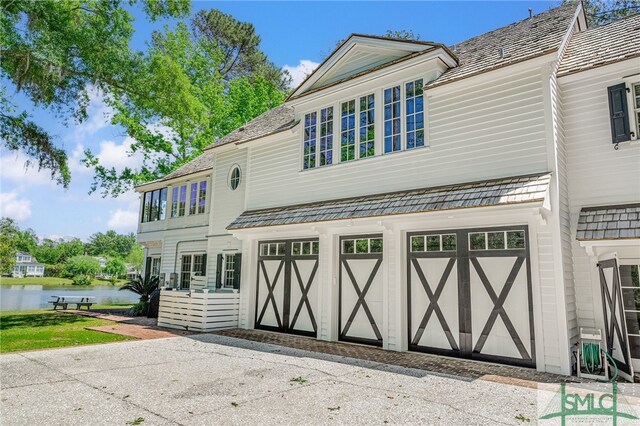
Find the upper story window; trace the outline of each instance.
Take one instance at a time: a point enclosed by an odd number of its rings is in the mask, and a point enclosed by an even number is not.
[[[320,145],[318,166],[323,166],[332,164],[333,142],[333,107],[330,107],[320,110]]]
[[[187,186],[188,185],[181,185],[183,186],[174,187],[172,191],[172,208],[171,217],[174,218],[184,216],[186,213]]]
[[[425,142],[424,133],[424,107],[423,84],[423,80],[419,79],[405,84],[406,110],[406,148],[410,149],[424,146]]]
[[[304,134],[303,157],[303,169],[315,168],[316,164],[316,150],[317,128],[317,112],[313,112],[305,115],[304,126]]]
[[[354,160],[355,158],[355,100],[350,100],[341,104],[341,160],[342,162]]]
[[[229,186],[231,190],[235,190],[239,186],[241,178],[241,171],[239,167],[240,166],[234,166],[230,174],[229,179]]]
[[[375,155],[375,97],[374,93],[369,95],[360,97],[360,104],[359,137],[359,158],[365,158]]]
[[[635,134],[637,138],[640,134],[640,83],[633,84],[633,109],[634,113],[633,115],[635,123]]]
[[[156,221],[165,219],[167,203],[167,188],[163,188],[152,191],[144,192],[143,205],[142,222]]]
[[[200,181],[202,182],[191,183],[190,194],[189,215],[204,213],[205,209],[206,193],[206,181]]]
[[[387,153],[399,151],[402,149],[401,142],[401,89],[400,85],[384,90],[384,152]]]

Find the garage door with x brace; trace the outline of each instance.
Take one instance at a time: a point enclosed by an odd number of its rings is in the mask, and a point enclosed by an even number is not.
[[[319,244],[317,240],[309,239],[308,240],[260,242],[259,249],[257,278],[256,311],[256,319],[255,328],[316,337],[317,333],[317,326],[316,319]]]
[[[346,236],[340,239],[339,298],[339,340],[381,346],[383,341],[380,329],[382,323],[383,303],[382,258],[383,242],[382,235]]]
[[[407,282],[409,349],[413,350],[471,358],[525,366],[535,366],[532,299],[527,228],[523,226],[514,228],[498,228],[474,230],[457,230],[408,234],[408,271]]]

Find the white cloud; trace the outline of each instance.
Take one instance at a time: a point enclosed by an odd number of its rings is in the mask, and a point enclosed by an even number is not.
[[[31,215],[31,201],[24,198],[18,198],[18,194],[15,192],[9,192],[5,193],[0,193],[0,217],[9,217],[19,221],[28,219]]]
[[[56,183],[51,180],[51,172],[46,169],[38,170],[37,166],[30,157],[20,151],[14,153],[4,150],[0,152],[0,180],[4,182],[11,181],[21,185],[49,185],[54,187]]]
[[[295,88],[320,64],[310,60],[302,59],[297,66],[284,65],[282,69],[288,71],[292,78],[291,86]]]
[[[137,223],[137,218],[138,214],[137,210],[130,210],[118,209],[112,212],[107,224],[109,228],[118,231],[135,231]]]
[[[142,154],[138,153],[132,153],[131,146],[134,142],[134,138],[128,137],[120,144],[110,140],[107,140],[100,142],[100,149],[96,156],[99,160],[101,165],[107,168],[113,167],[118,171],[122,171],[125,167],[135,168],[141,165],[144,159]]]

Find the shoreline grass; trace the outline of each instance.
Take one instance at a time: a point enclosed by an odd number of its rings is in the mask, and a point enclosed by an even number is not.
[[[114,334],[104,333],[92,330],[87,330],[86,327],[91,327],[117,324],[111,321],[77,315],[67,314],[50,310],[33,310],[31,311],[12,311],[0,312],[0,353],[6,353],[39,349],[44,349],[133,340],[131,337]],[[123,305],[101,305],[105,307],[127,308]]]

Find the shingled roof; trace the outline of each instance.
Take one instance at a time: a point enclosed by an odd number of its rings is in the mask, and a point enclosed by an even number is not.
[[[576,240],[600,240],[617,239],[640,238],[640,203],[635,204],[607,206],[603,206],[583,208],[580,213],[578,222]]]
[[[467,208],[538,202],[544,201],[551,176],[547,173],[534,175],[489,180],[479,182],[458,184],[413,190],[334,200],[244,212],[229,225],[226,229],[237,229],[351,219]]]
[[[227,144],[243,142],[280,132],[294,127],[297,123],[294,118],[294,108],[285,105],[281,105],[265,112],[252,120],[243,126],[231,132],[214,143],[208,146],[205,150]]]
[[[549,53],[558,49],[563,38],[572,24],[579,2],[566,4],[523,20],[453,45],[449,48],[455,53],[459,60],[459,66],[448,70],[441,76],[429,85],[433,87],[509,65]],[[503,56],[500,55],[500,49],[503,49]]]
[[[573,35],[561,62],[558,72],[559,76],[570,74],[633,58],[640,57],[640,14],[636,14],[629,17]]]

